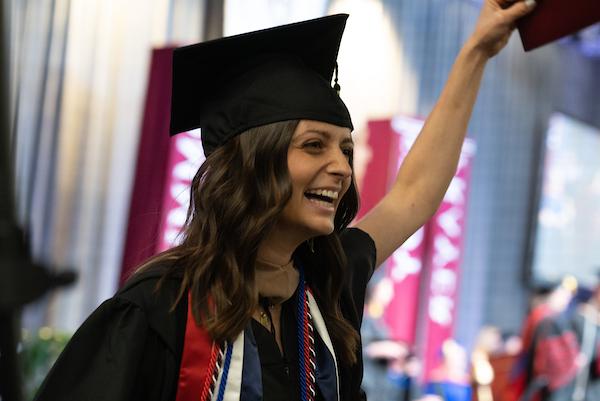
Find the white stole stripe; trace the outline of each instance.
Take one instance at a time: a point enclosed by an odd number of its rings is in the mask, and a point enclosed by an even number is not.
[[[339,375],[336,355],[323,318],[316,302],[310,291],[307,291],[308,301],[310,309],[311,314],[318,333],[321,337],[330,353],[332,355],[335,366],[337,400],[340,400],[340,396],[339,392],[340,390]]]
[[[244,337],[244,332],[242,331],[233,344],[233,348],[227,379],[223,400],[224,401],[239,401],[241,397],[241,390],[243,367]],[[222,366],[213,394],[212,401],[216,401],[219,393],[219,390],[223,372],[223,368]],[[225,361],[223,357],[223,366]]]

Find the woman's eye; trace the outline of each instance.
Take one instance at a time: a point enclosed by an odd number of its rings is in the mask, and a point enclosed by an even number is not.
[[[353,154],[353,149],[351,148],[345,148],[347,149],[342,149],[342,151],[348,158],[352,158]]]
[[[308,148],[317,149],[321,149],[322,147],[322,146],[321,142],[317,141],[312,141],[314,142],[309,142],[304,144],[304,147]]]

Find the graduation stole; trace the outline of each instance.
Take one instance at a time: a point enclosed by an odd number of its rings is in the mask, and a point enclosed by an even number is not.
[[[261,401],[263,394],[260,363],[257,347],[250,324],[234,341],[221,344],[214,342],[202,327],[197,326],[192,313],[192,299],[188,292],[188,309],[184,344],[179,377],[176,401]],[[339,401],[339,377],[337,363],[332,343],[320,311],[310,288],[306,285],[302,269],[300,275],[297,304],[298,352],[301,401],[311,401],[315,399],[317,385],[326,401]],[[315,351],[314,327],[325,345],[321,352],[328,355],[317,355]]]

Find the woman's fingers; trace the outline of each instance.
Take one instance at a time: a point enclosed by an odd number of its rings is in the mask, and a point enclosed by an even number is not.
[[[517,1],[519,0],[497,0],[497,2],[500,6],[502,8],[507,8],[509,7]]]
[[[534,0],[516,0],[511,2],[510,0],[486,0],[483,5],[481,12],[472,37],[477,48],[482,49],[490,58],[498,53],[506,44],[510,35],[515,27],[517,20],[533,10],[536,4]]]
[[[524,16],[530,12],[535,8],[536,4],[536,0],[523,0],[521,1],[517,1],[505,9],[504,12],[511,21],[514,21]]]

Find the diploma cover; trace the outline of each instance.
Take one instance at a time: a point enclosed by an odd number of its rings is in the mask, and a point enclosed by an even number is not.
[[[528,51],[578,31],[584,28],[600,21],[600,0],[537,0],[537,6],[532,12],[518,21],[517,24],[521,38],[525,51]]]

